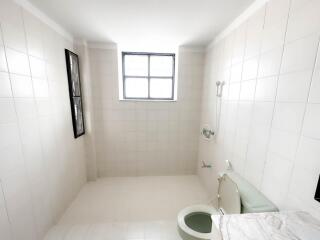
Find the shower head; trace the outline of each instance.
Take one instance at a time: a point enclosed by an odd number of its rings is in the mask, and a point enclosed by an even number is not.
[[[220,82],[222,81],[218,81],[217,80],[216,85],[218,88],[221,84],[221,86],[225,85],[225,82],[224,81]]]

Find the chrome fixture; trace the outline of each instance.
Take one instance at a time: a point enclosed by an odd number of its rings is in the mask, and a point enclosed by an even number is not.
[[[222,97],[223,87],[225,84],[225,82],[224,81],[220,82],[222,81],[217,81],[216,84],[217,87],[216,92],[216,96],[218,97]]]
[[[226,170],[228,171],[232,171],[233,169],[230,161],[228,160],[226,160]]]
[[[217,81],[216,84],[216,94],[217,98],[215,102],[216,104],[215,114],[216,113],[215,130],[216,134],[219,134],[220,122],[221,109],[222,105],[222,100],[223,88],[225,84],[225,82],[223,81]]]
[[[210,139],[212,135],[213,137],[214,133],[212,130],[211,130],[204,127],[202,130],[202,132],[201,132],[204,137],[208,139]]]
[[[209,164],[206,164],[203,160],[202,162],[202,164],[201,168],[210,168],[213,167]]]

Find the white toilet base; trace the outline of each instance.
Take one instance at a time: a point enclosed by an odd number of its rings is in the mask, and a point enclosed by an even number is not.
[[[202,233],[194,230],[188,226],[187,227],[186,221],[186,217],[190,215],[190,214],[199,213],[203,213],[209,215],[209,216],[214,215],[218,215],[219,213],[214,207],[207,205],[192,205],[181,210],[178,215],[178,229],[179,233],[183,240],[203,240],[218,239],[220,238],[216,238],[219,236],[217,231],[215,231],[216,229],[215,225],[212,222],[211,232],[207,233]]]

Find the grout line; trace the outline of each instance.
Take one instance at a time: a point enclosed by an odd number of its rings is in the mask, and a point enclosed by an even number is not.
[[[219,42],[225,37],[240,26],[240,25],[248,19],[256,12],[260,9],[261,5],[262,6],[270,0],[256,0],[246,9],[229,24],[225,29],[218,33],[218,35],[208,44],[207,49],[209,49],[213,46]]]
[[[235,144],[237,139],[238,133],[238,127],[237,127],[239,123],[238,122],[240,112],[239,108],[241,101],[240,96],[241,98],[241,93],[243,86],[243,84],[241,83],[246,82],[242,80],[243,76],[243,72],[245,59],[245,55],[247,47],[247,42],[248,24],[249,23],[248,19],[238,27],[238,28],[243,26],[241,25],[244,24],[246,25],[245,34],[245,41],[242,58],[241,63],[240,61],[241,67],[241,73],[240,80],[238,83],[240,84],[239,95],[237,101],[236,126],[236,128],[233,142],[232,153],[231,153],[232,155],[231,164],[235,155],[235,150],[234,152]],[[242,174],[244,174],[245,166],[246,159],[243,160],[239,158],[237,161],[240,161],[240,163],[242,162],[241,170]],[[251,115],[252,113],[252,108],[251,110]],[[232,65],[231,68],[229,69],[232,69]]]
[[[238,63],[233,63],[233,56],[235,48],[235,42],[236,38],[237,30],[238,29],[245,26],[245,39],[243,52],[242,61],[242,63],[244,58],[246,47],[247,41],[247,32],[248,22],[247,20],[240,24],[238,28],[231,32],[229,36],[233,37],[232,38],[232,47],[230,53],[230,59],[228,60],[230,65],[225,68],[230,72],[229,77],[228,100],[232,100],[227,102],[228,104],[226,111],[227,111],[227,122],[229,118],[229,111],[230,103],[232,104],[236,104],[236,119],[238,119],[239,113],[239,106],[241,90],[241,85],[243,69],[243,63],[241,66],[240,82],[231,82],[232,72],[232,66],[240,64],[237,62]],[[237,133],[237,128],[235,128],[232,139],[232,142],[230,148],[231,149],[227,148],[228,150],[224,152],[224,156],[225,155],[230,159],[228,159],[231,163],[233,162],[234,154],[235,140]],[[239,91],[237,95],[236,99],[230,99],[230,86],[235,84],[239,84]],[[229,135],[230,131],[228,131],[225,129],[223,138],[225,139],[227,133]]]
[[[10,218],[8,209],[7,202],[5,195],[4,189],[3,188],[1,179],[0,178],[0,183],[1,193],[3,196],[4,202],[4,206],[6,213],[6,217],[7,215],[8,222],[10,226],[10,235],[13,240],[14,235],[13,232],[14,232],[13,230],[13,226],[11,218]],[[1,32],[1,28],[0,30]]]
[[[17,128],[18,126],[17,111],[13,95],[13,91],[12,84],[9,72],[9,67],[5,43],[4,40],[2,28],[1,23],[0,24],[0,31],[2,38],[3,39],[1,39],[4,45],[4,53],[6,60],[6,64],[8,72],[7,71],[10,83],[11,92],[12,96],[9,98],[12,99],[12,100],[14,107],[16,122]],[[0,185],[5,203],[5,205],[8,221],[10,225],[10,232],[13,239],[14,235],[14,234],[12,221],[9,215],[9,209],[8,211],[7,201],[4,190],[2,186],[2,182],[0,178]],[[19,132],[19,138],[20,142],[19,144],[21,152],[22,152],[21,140],[20,131]]]
[[[309,103],[310,94],[314,75],[316,71],[316,66],[318,57],[318,53],[320,53],[320,38],[318,35],[318,44],[314,61],[312,74],[310,84],[309,82],[308,91],[308,96],[306,102],[304,102],[305,107],[300,129],[299,134],[299,138],[292,162],[293,164],[291,172],[289,179],[290,179],[289,183],[289,187],[287,188],[286,195],[287,198],[290,193],[290,188],[292,184],[291,182],[293,175],[294,170],[296,167],[296,165],[298,150],[300,146],[302,138],[304,137],[303,132],[304,123],[306,115],[307,110]],[[318,139],[317,139],[318,141],[320,140]],[[298,198],[301,200],[299,197]]]
[[[29,190],[29,195],[31,203],[33,222],[33,227],[35,232],[34,233],[36,237],[40,237],[39,234],[39,230],[37,226],[35,212],[35,205],[33,201],[33,196],[32,191],[30,188],[30,178],[29,174],[27,170],[27,166],[25,152],[23,148],[23,144],[21,130],[22,129],[19,121],[19,117],[17,113],[18,126],[19,128],[20,141],[21,141],[22,152],[24,156],[24,162],[25,168],[24,170],[28,183],[26,186]],[[33,97],[31,98],[36,107],[34,92],[34,87],[31,70],[30,58],[28,48],[28,43],[27,38],[25,21],[23,11],[23,9],[20,5],[20,16],[22,21],[24,33],[24,37],[26,49],[26,53],[28,60],[29,69],[31,82],[32,87]],[[42,157],[42,152],[41,155]]]
[[[272,133],[273,125],[275,114],[276,107],[277,101],[276,101],[278,93],[279,78],[281,71],[285,49],[286,43],[285,41],[286,39],[288,29],[289,17],[291,9],[292,0],[289,0],[289,7],[286,20],[286,25],[285,32],[283,40],[283,43],[281,47],[282,48],[282,52],[281,57],[280,64],[277,76],[276,88],[274,101],[272,101],[273,103],[273,110],[271,122],[269,129],[269,137],[266,148],[266,156],[263,167],[262,176],[260,185],[260,189],[262,190],[263,182],[265,171],[266,166],[268,161],[268,158],[270,150],[269,151],[270,146]]]
[[[255,106],[256,102],[255,100],[256,98],[256,93],[258,82],[258,76],[260,64],[261,55],[262,43],[262,38],[260,39],[259,54],[258,52],[257,56],[253,57],[258,59],[258,64],[256,72],[256,77],[253,79],[248,81],[256,80],[255,81],[255,87],[253,100],[248,101],[251,102],[252,102],[251,117],[249,121],[250,121],[249,130],[249,135],[247,144],[246,149],[245,158],[244,169],[246,169],[248,160],[248,155],[249,143],[252,136],[252,132],[253,126],[252,126]],[[260,34],[262,35],[261,37],[263,37],[263,33],[266,19],[267,9],[268,3],[265,3],[263,6],[264,10],[264,14],[262,28]],[[242,174],[245,175],[245,173]]]

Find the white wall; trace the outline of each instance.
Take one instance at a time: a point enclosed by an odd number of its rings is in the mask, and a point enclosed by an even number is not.
[[[87,179],[91,181],[97,179],[96,151],[95,142],[94,132],[94,128],[93,109],[94,109],[93,102],[93,92],[91,80],[91,68],[89,56],[89,49],[86,43],[82,41],[76,41],[74,45],[74,51],[78,54],[79,58],[81,80],[83,108],[84,112],[85,124],[85,135],[83,136],[86,148],[86,165]]]
[[[0,7],[0,239],[11,240],[40,240],[51,225],[59,218],[82,185],[86,180],[84,142],[82,137],[74,141],[73,135],[64,52],[64,48],[73,49],[72,43],[14,3],[9,0],[0,0]]]
[[[301,209],[309,211],[315,215],[320,216],[320,203],[314,200],[314,195],[320,171],[320,120],[320,56],[319,47],[320,27],[320,0],[271,0],[225,37],[208,50],[206,60],[202,117],[201,124],[209,123],[215,127],[215,105],[217,101],[215,94],[215,82],[219,80],[227,83],[224,93],[221,106],[220,127],[217,138],[213,141],[209,142],[200,139],[199,161],[204,160],[213,164],[213,170],[199,168],[198,172],[208,189],[215,196],[217,188],[216,173],[225,169],[225,160],[229,159],[237,171],[253,184],[282,209]]]
[[[122,176],[190,174],[196,172],[196,168],[198,149],[199,119],[203,69],[203,52],[187,51],[187,49],[179,52],[178,102],[163,102],[119,101],[118,80],[118,54],[116,49],[97,49],[91,48],[90,53],[91,77],[93,85],[94,111],[95,143],[96,147],[98,176]]]

